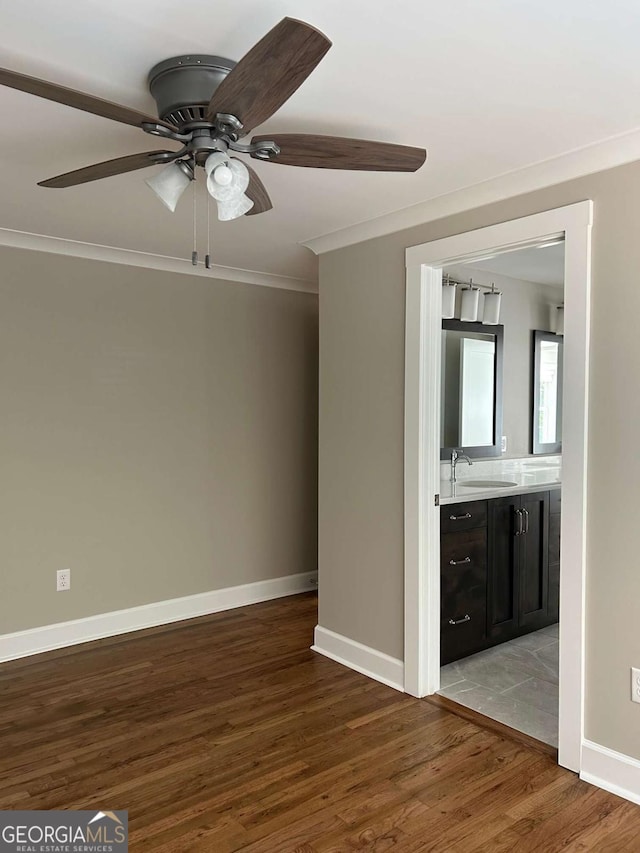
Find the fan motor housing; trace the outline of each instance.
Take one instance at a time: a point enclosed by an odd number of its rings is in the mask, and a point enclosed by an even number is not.
[[[180,128],[193,122],[207,121],[207,106],[213,94],[227,75],[236,65],[235,61],[218,56],[194,54],[170,58],[154,66],[149,73],[148,82],[150,91],[157,105],[159,118],[174,124]]]

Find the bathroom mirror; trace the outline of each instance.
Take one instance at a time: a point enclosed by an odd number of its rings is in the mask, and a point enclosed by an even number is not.
[[[471,457],[487,457],[500,455],[502,422],[503,325],[492,326],[455,320],[443,320],[442,325],[441,398],[441,459],[450,459],[452,449],[460,449]]]
[[[562,448],[562,386],[563,364],[563,336],[543,331],[535,330],[533,334],[532,452],[532,454],[560,453]]]

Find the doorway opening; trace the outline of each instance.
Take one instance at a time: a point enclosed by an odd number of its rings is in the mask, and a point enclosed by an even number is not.
[[[442,309],[443,271],[455,264],[476,265],[486,262],[488,255],[501,257],[521,249],[564,240],[564,304],[563,369],[565,380],[555,418],[562,415],[562,513],[559,519],[561,542],[559,665],[558,760],[561,765],[579,771],[583,729],[585,532],[590,263],[592,202],[587,201],[416,246],[407,250],[405,433],[405,690],[415,696],[430,695],[440,690],[441,638],[441,494],[446,494],[441,478]],[[522,532],[536,522],[534,507],[520,503],[510,517],[522,522]],[[535,607],[517,616],[536,627]],[[531,601],[536,583],[528,584]]]
[[[440,408],[441,648],[440,695],[556,748],[558,744],[560,532],[562,465],[562,396],[564,273],[564,237],[480,260],[443,267],[443,305]]]

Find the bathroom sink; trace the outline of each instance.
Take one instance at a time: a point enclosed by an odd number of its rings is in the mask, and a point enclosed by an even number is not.
[[[461,486],[479,488],[510,488],[515,487],[519,484],[513,481],[499,480],[470,480],[466,479],[464,480],[459,480],[457,485]]]

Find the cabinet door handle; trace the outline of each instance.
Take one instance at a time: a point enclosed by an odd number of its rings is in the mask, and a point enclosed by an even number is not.
[[[450,618],[447,623],[454,626],[457,625],[470,621],[471,618],[467,613],[463,618],[456,620]]]
[[[522,535],[524,531],[523,524],[523,520],[522,509],[519,508],[514,510],[518,521],[518,525],[514,535],[518,536]]]
[[[471,562],[471,557],[467,556],[463,559],[459,560],[455,560],[451,559],[448,565],[455,566],[463,564],[467,564]]]
[[[529,513],[527,509],[522,509],[521,513],[522,512],[524,516],[525,525],[524,528],[524,534],[528,534],[529,530]]]
[[[468,512],[464,514],[459,516],[454,515],[450,515],[448,519],[453,521],[468,519],[472,518],[472,514]]]

